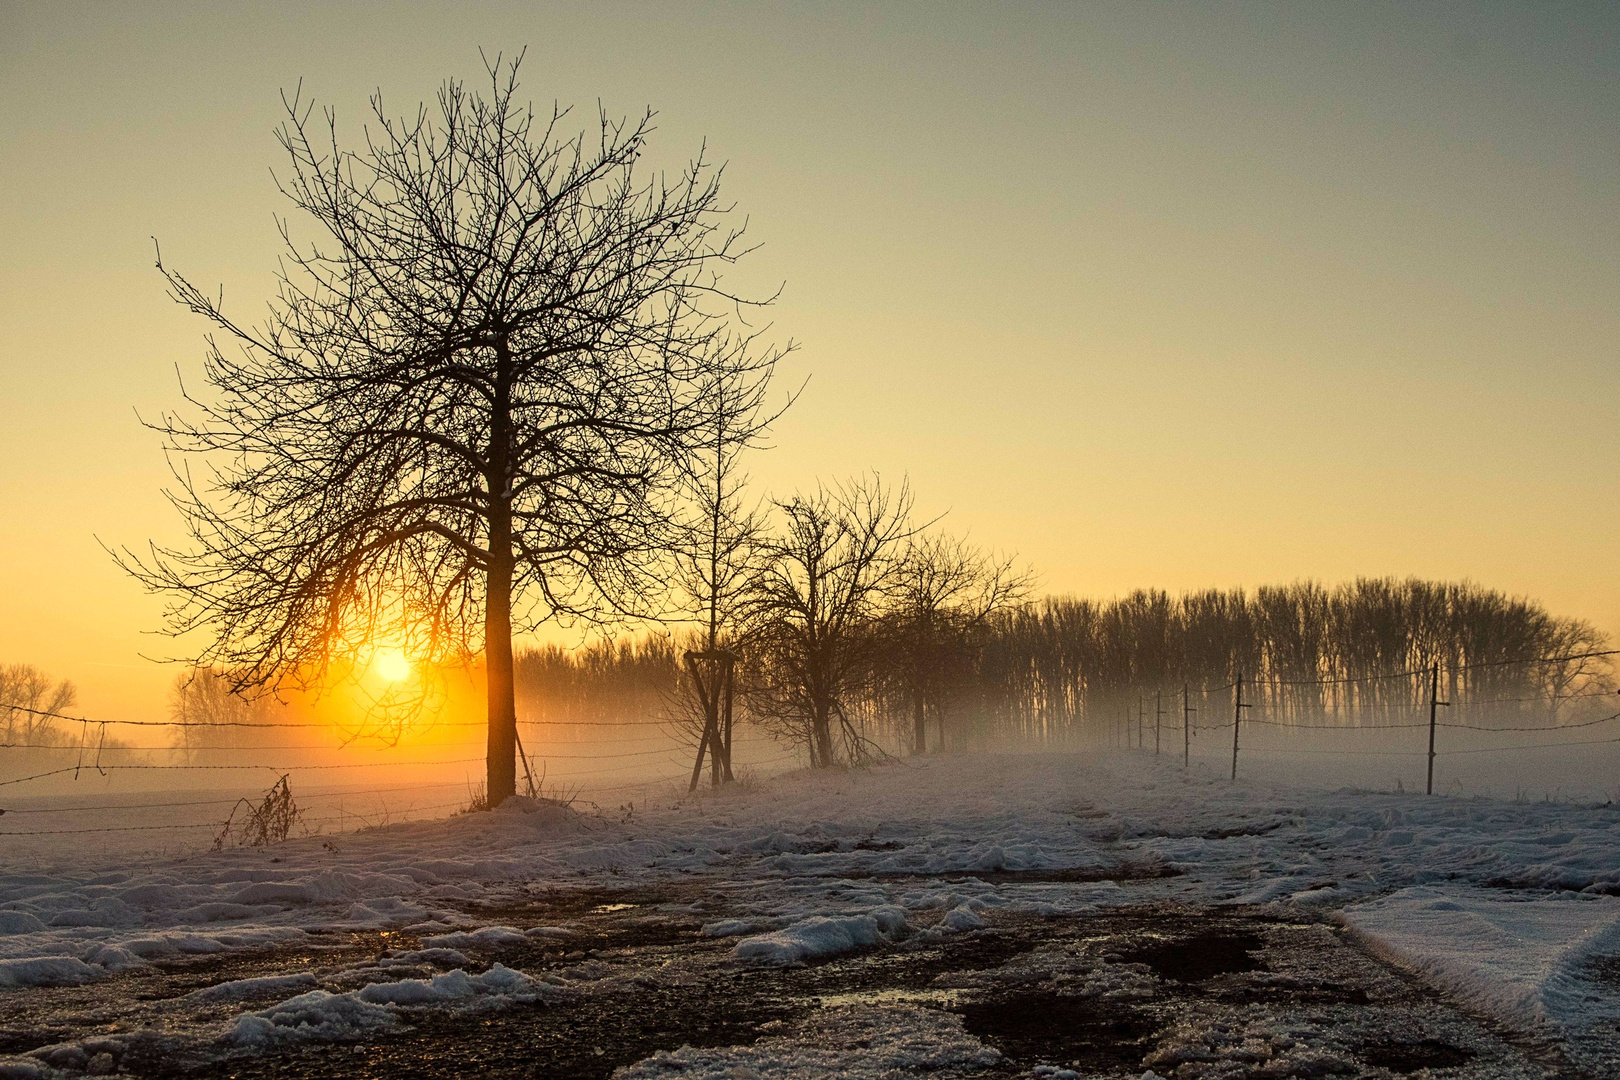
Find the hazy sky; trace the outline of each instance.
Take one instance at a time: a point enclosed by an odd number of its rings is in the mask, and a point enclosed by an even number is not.
[[[1620,8],[1612,4],[705,4],[71,4],[0,4],[0,663],[31,662],[79,682],[84,708],[100,715],[158,716],[171,672],[139,660],[161,613],[96,545],[175,537],[158,438],[136,421],[177,401],[176,370],[196,375],[205,326],[165,301],[151,246],[199,283],[222,283],[230,312],[262,311],[276,257],[278,93],[296,85],[358,123],[373,89],[407,112],[446,76],[480,77],[479,52],[527,48],[526,95],[619,114],[658,109],[655,158],[677,166],[706,138],[760,248],[738,283],[785,290],[773,316],[779,336],[803,343],[785,374],[811,383],[752,473],[776,492],[866,468],[911,476],[923,508],[1035,564],[1048,591],[1092,594],[1386,574],[1478,579],[1620,632]]]

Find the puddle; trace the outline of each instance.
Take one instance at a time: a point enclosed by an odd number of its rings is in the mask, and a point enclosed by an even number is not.
[[[1398,1074],[1405,1074],[1424,1069],[1456,1067],[1466,1064],[1476,1056],[1474,1052],[1432,1039],[1426,1039],[1415,1042],[1386,1042],[1367,1045],[1358,1050],[1358,1055],[1366,1064],[1387,1069]]]
[[[1152,1016],[1115,1003],[1034,992],[960,1006],[965,1028],[1016,1061],[1059,1061],[1084,1067],[1087,1071],[1137,1066],[1150,1048],[1150,1039],[1160,1025]]]
[[[600,904],[590,909],[590,913],[597,914],[612,913],[634,909],[640,906],[640,904],[625,902]]]
[[[1184,983],[1198,983],[1223,974],[1267,970],[1265,963],[1254,955],[1263,948],[1263,942],[1253,933],[1204,932],[1189,938],[1165,941],[1133,950],[1123,956],[1127,962],[1146,963],[1160,976]]]

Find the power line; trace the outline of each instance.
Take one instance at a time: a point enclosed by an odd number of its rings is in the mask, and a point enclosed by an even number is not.
[[[1620,743],[1620,738],[1591,740],[1567,740],[1555,742],[1509,746],[1444,751],[1445,755],[1453,756],[1457,755],[1513,751],[1554,747],[1614,744]]]
[[[151,809],[214,805],[232,805],[240,801],[239,797],[231,799],[202,800],[160,803],[135,803],[111,805],[8,809],[2,812],[8,814],[29,814]],[[305,792],[299,795],[299,799],[329,798],[423,790],[462,786],[466,780],[432,784],[407,785],[378,789],[370,789]]]
[[[322,745],[309,745],[250,747],[215,746],[201,747],[151,746],[145,747],[123,746],[98,747],[92,744],[46,744],[0,743],[0,748],[29,749],[59,751],[96,750],[102,753],[117,751],[195,753],[329,750],[345,750],[344,746]],[[615,759],[671,752],[672,747],[665,746],[651,750],[610,753],[570,755],[545,752],[530,754],[531,759],[590,760]],[[447,748],[485,745],[481,742],[429,744],[432,746]]]
[[[53,830],[0,831],[0,837],[11,836],[75,835],[97,833],[120,833],[142,831],[167,831],[190,829],[221,829],[224,823],[216,821],[198,823],[137,826],[101,827]],[[364,815],[352,814],[341,816],[330,816],[307,821],[310,826],[345,820],[350,817],[365,821]],[[464,805],[457,802],[421,807],[412,807],[400,810],[401,815]],[[366,827],[385,827],[367,825]]]
[[[100,772],[144,770],[250,770],[261,769],[287,773],[300,771],[384,767],[397,767],[401,768],[454,765],[485,761],[485,757],[435,761],[399,762],[379,762],[282,766],[263,764],[186,764],[170,765],[148,764],[110,764],[70,766],[42,773],[0,782],[0,787],[79,770],[94,770]]]
[[[1424,751],[1392,751],[1358,750],[1308,749],[1288,748],[1265,748],[1249,747],[1246,752],[1251,753],[1267,753],[1290,754],[1368,756],[1424,756]]]
[[[37,716],[88,725],[114,725],[144,727],[281,729],[332,729],[335,725],[325,722],[273,721],[212,721],[97,719],[1,703],[0,707]],[[663,719],[620,721],[568,720],[545,720],[519,719],[517,724],[531,726],[618,727],[663,727],[675,725],[676,721]],[[488,721],[431,720],[424,725],[425,730],[437,727],[485,727]]]
[[[1478,662],[1466,665],[1460,665],[1449,670],[1469,670],[1486,667],[1508,666],[1520,664],[1562,663],[1583,659],[1606,657],[1620,655],[1620,650],[1599,650],[1553,657],[1518,660],[1509,660]]]
[[[1581,722],[1548,726],[1544,725],[1531,727],[1496,727],[1484,725],[1474,725],[1458,723],[1442,724],[1437,726],[1489,732],[1520,732],[1539,731],[1544,732],[1579,729],[1613,721],[1620,718],[1620,712],[1606,717]]]

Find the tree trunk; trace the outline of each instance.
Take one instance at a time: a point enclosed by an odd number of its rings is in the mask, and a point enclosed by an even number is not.
[[[831,766],[833,762],[832,742],[830,732],[830,709],[823,703],[817,703],[812,721],[812,751],[815,767],[826,768]]]
[[[732,769],[733,719],[733,698],[735,671],[733,659],[729,657],[724,661],[725,694],[722,720],[723,724],[724,778],[727,783],[734,781]]]
[[[504,560],[499,557],[489,560],[489,595],[484,608],[484,675],[489,698],[489,752],[487,790],[491,809],[517,790],[517,701],[512,684],[512,552],[507,538]],[[491,528],[491,539],[502,530]]]
[[[486,623],[485,631],[488,730],[486,789],[489,807],[493,808],[515,792],[516,719],[510,610],[512,575],[509,514],[497,513],[491,516],[491,558],[487,578]]]
[[[515,793],[516,720],[511,623],[511,599],[513,576],[511,493],[508,478],[509,464],[511,355],[503,335],[496,340],[497,371],[491,415],[488,487],[489,511],[489,560],[486,576],[486,616],[485,639],[487,701],[487,759],[486,792],[488,807],[493,808]]]
[[[913,755],[922,755],[926,753],[926,743],[927,739],[925,701],[919,685],[913,688]]]

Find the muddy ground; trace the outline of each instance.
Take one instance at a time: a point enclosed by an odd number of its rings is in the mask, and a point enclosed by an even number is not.
[[[725,907],[723,898],[695,887],[654,891],[533,893],[472,912],[482,922],[524,927],[570,923],[575,936],[465,951],[480,969],[495,961],[570,986],[567,1001],[477,1011],[407,1010],[408,1027],[351,1043],[307,1043],[256,1056],[235,1052],[217,1038],[234,1016],[288,995],[199,1007],[186,994],[231,979],[308,970],[331,991],[355,989],[376,977],[375,960],[420,944],[405,933],[330,934],[315,948],[185,959],[142,968],[90,986],[9,992],[0,997],[0,1053],[23,1053],[56,1044],[116,1035],[93,1069],[164,1078],[602,1077],[664,1049],[749,1045],[763,1036],[787,1036],[819,1010],[907,1003],[945,1011],[1001,1056],[998,1064],[935,1072],[933,1076],[1031,1076],[1039,1065],[1097,1077],[1140,1077],[1149,1066],[1162,1076],[1214,1080],[1300,1076],[1496,1078],[1596,1078],[1620,1075],[1620,1032],[1601,1032],[1572,1048],[1509,1030],[1467,1010],[1356,946],[1327,918],[1309,913],[1150,902],[1063,916],[991,915],[982,931],[930,935],[789,969],[744,967],[729,958],[733,940],[704,938],[698,928]],[[1603,958],[1595,968],[1620,991],[1620,958]]]

